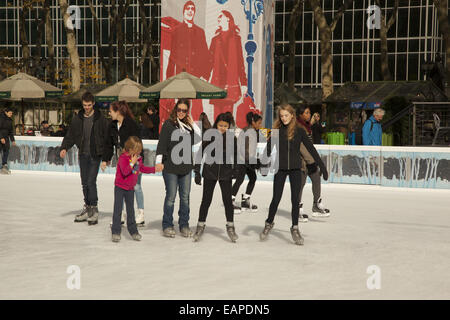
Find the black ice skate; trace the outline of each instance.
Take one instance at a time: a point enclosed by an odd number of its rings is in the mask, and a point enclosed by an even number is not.
[[[313,204],[312,211],[313,212],[312,215],[314,217],[329,217],[330,215],[330,210],[325,208],[323,204],[322,205],[322,200],[321,198],[317,201],[318,202]]]
[[[96,225],[98,222],[98,207],[96,206],[88,206],[88,215],[87,222],[88,220],[88,225]]]
[[[266,222],[265,225],[264,229],[260,235],[260,240],[265,240],[267,237],[271,229],[273,228],[274,224],[275,223],[270,223]]]
[[[77,222],[82,222],[87,221],[88,217],[88,206],[86,205],[84,205],[82,210],[80,214],[76,215],[74,222],[79,223]]]
[[[233,206],[234,214],[238,214],[241,213],[242,209],[241,211],[241,208],[235,200],[234,196],[232,199],[233,202]]]
[[[205,227],[204,223],[203,225],[197,225],[196,231],[194,235],[193,234],[193,238],[194,242],[195,242],[199,241],[204,232],[205,228]]]
[[[250,202],[250,197],[244,198],[244,195],[242,195],[241,203],[241,207],[243,211],[257,212],[258,211],[258,207]]]
[[[296,245],[303,245],[304,241],[304,240],[301,235],[299,231],[298,226],[294,226],[289,230],[291,230],[291,234],[294,242]]]
[[[229,237],[232,242],[236,242],[237,238],[238,240],[238,235],[236,234],[234,225],[228,225],[227,223],[226,227],[227,233]]]

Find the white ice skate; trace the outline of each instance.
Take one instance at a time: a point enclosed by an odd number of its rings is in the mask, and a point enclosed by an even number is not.
[[[144,211],[143,209],[139,209],[137,210],[136,219],[136,223],[138,227],[143,227],[145,226],[144,215]]]

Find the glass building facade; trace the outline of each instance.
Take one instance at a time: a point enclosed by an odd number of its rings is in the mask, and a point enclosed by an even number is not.
[[[394,80],[424,80],[424,75],[420,67],[426,61],[432,61],[438,51],[443,55],[443,43],[438,24],[437,13],[432,0],[399,0],[398,19],[388,32],[388,57],[390,70]],[[349,81],[373,81],[382,80],[380,64],[380,42],[378,30],[369,30],[366,26],[368,15],[365,9],[375,4],[375,0],[355,0],[339,21],[332,36],[334,84],[340,86]],[[312,9],[305,5],[301,14],[296,32],[295,83],[297,87],[317,88],[321,85],[320,44],[318,29],[315,25]],[[19,0],[0,0],[0,50],[7,51],[9,57],[18,59],[22,56],[19,33]],[[82,60],[90,58],[101,68],[95,36],[94,21],[87,0],[70,0],[70,5],[79,5],[81,17],[81,27],[76,33],[79,54]],[[130,74],[134,73],[140,53],[135,44],[142,28],[140,21],[140,8],[137,0],[132,0],[126,16],[124,25],[127,68]],[[290,13],[296,0],[277,0],[275,18],[275,55],[282,55],[288,52],[288,29]],[[60,69],[64,59],[68,58],[61,14],[57,1],[53,0],[51,9],[57,69]],[[159,64],[160,0],[145,0],[145,15],[149,22],[153,16],[152,37],[154,41],[152,53]],[[106,10],[102,6],[103,0],[92,0],[100,23],[101,42],[104,54],[108,54],[108,44],[111,21]],[[32,55],[36,55],[37,23],[38,9],[32,9],[26,21],[26,29]],[[342,0],[322,0],[322,6],[326,17],[329,23],[337,12]],[[275,83],[287,81],[287,64],[278,63],[275,67]],[[146,59],[138,81],[145,84],[150,82],[151,66],[149,59]],[[382,10],[388,17],[392,14],[393,0],[381,0]],[[113,45],[114,66],[113,79],[117,80],[119,72],[117,46]],[[47,56],[47,49],[44,39],[41,56]]]

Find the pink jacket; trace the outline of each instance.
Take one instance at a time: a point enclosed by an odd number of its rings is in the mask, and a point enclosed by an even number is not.
[[[132,168],[130,164],[131,156],[125,151],[119,158],[116,170],[115,185],[125,190],[133,190],[137,182],[139,173],[155,173],[155,167],[150,167],[144,166],[141,157],[138,158],[138,162]]]

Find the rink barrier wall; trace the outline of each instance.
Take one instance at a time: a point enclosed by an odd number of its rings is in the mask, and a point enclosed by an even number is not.
[[[377,185],[393,187],[428,188],[450,189],[450,148],[430,147],[388,147],[366,146],[328,145],[316,145],[317,150],[328,168],[329,178],[325,183],[363,184],[368,185]],[[32,137],[16,136],[17,146],[11,146],[9,157],[9,165],[11,170],[23,170],[69,172],[79,172],[78,157],[78,149],[74,147],[70,149],[64,159],[59,158],[59,154],[62,137]],[[148,166],[154,166],[156,154],[157,140],[143,140],[144,148],[144,163]],[[104,173],[100,170],[101,174],[115,174],[116,159],[114,158],[111,164]],[[273,180],[273,173],[265,177],[259,175],[258,179],[265,180]],[[263,150],[264,144],[259,143],[258,147],[259,151]]]

